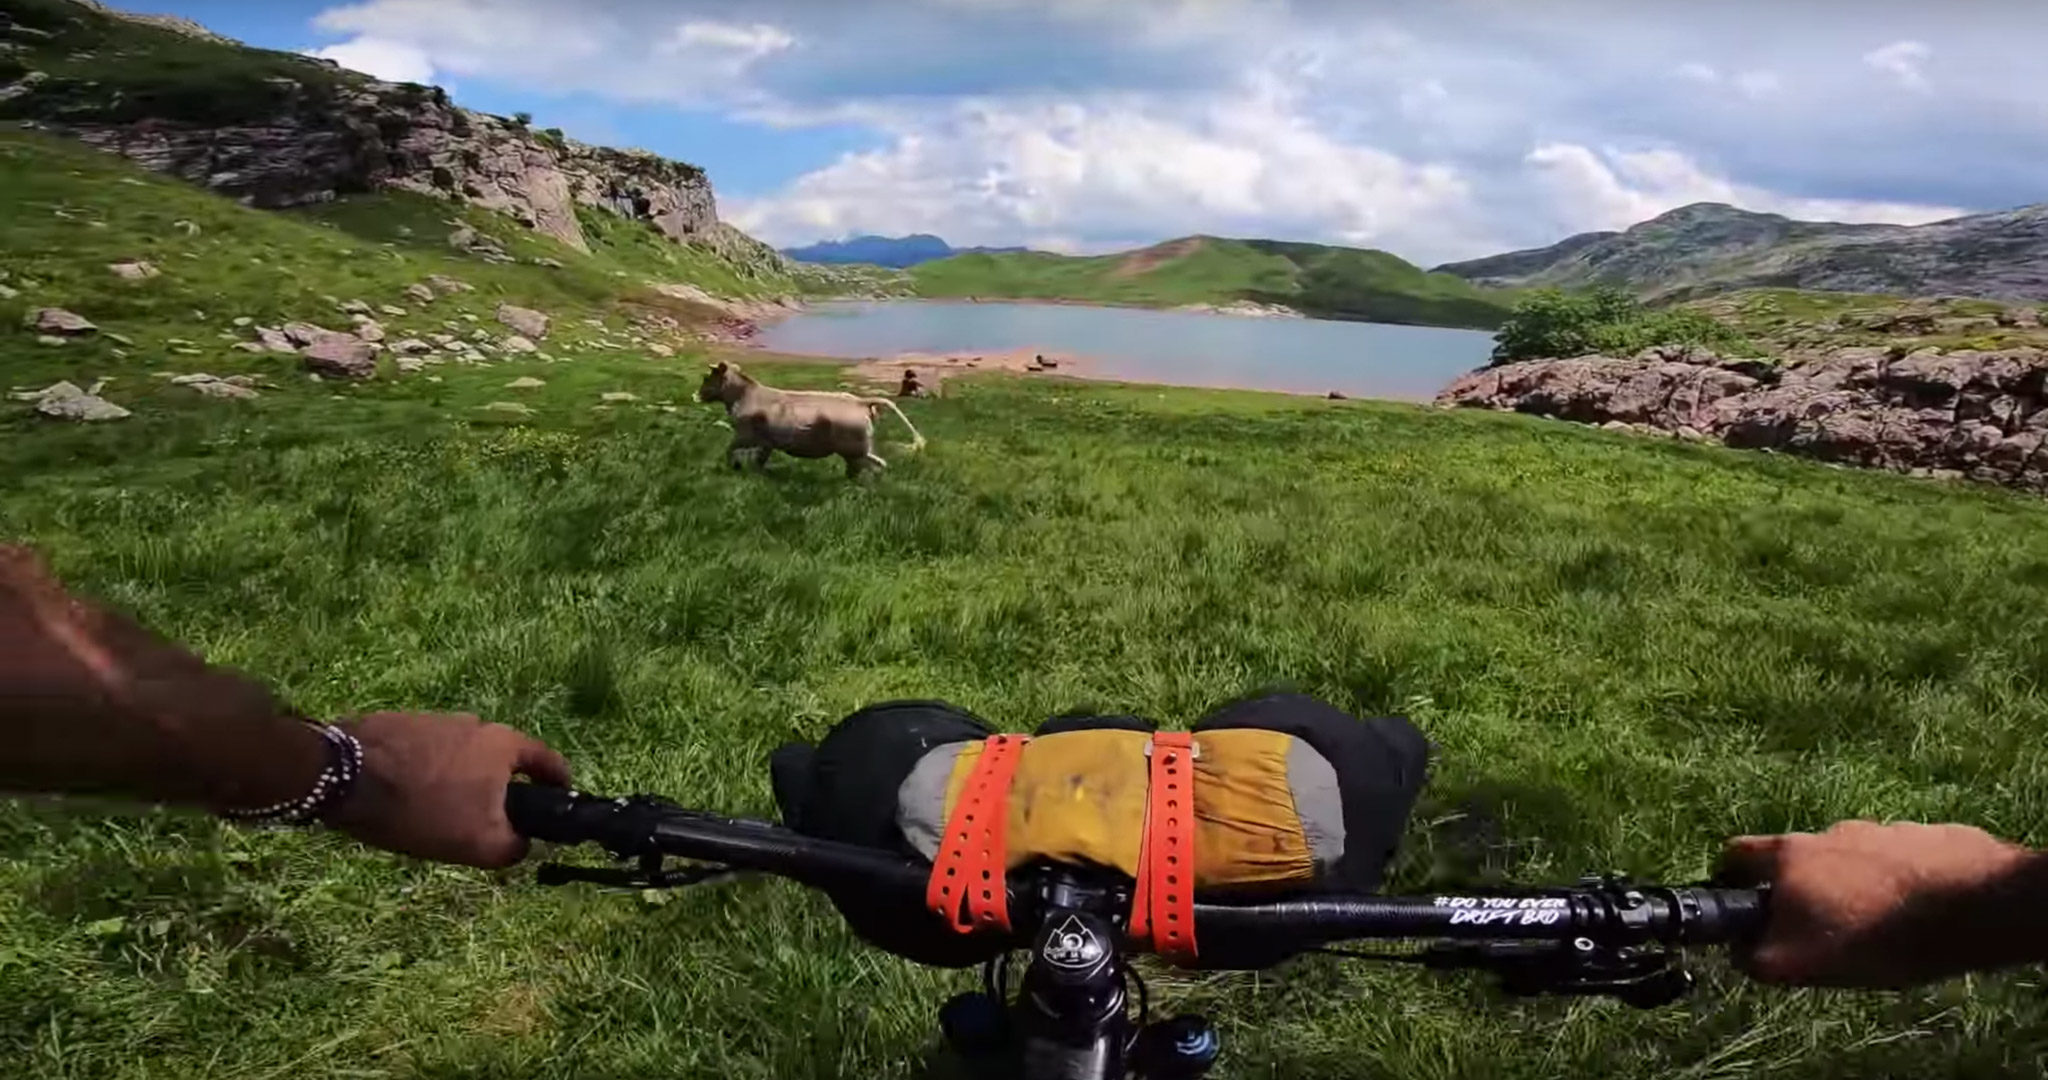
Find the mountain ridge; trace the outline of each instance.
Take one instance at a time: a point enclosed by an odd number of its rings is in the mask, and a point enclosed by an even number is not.
[[[1026,252],[1026,247],[982,247],[956,248],[940,237],[926,233],[916,233],[900,237],[890,237],[868,234],[820,242],[805,246],[779,249],[783,256],[802,262],[831,265],[862,264],[901,269],[962,254],[1001,254]]]
[[[1505,318],[1510,298],[1451,275],[1433,274],[1384,251],[1281,241],[1194,235],[1131,251],[1095,256],[1070,256],[1044,252],[961,255],[912,267],[909,274],[919,295],[956,298],[1057,300],[1267,314],[1299,313],[1318,317],[1492,330]]]
[[[1649,300],[1680,300],[1752,288],[1789,288],[1815,291],[1920,296],[1957,295],[2012,301],[2048,301],[2048,203],[1971,215],[1916,226],[1799,221],[1782,215],[1745,210],[1722,203],[1697,203],[1680,207],[1619,232],[1579,234],[1553,245],[1441,265],[1435,271],[1500,288],[1619,286]]]

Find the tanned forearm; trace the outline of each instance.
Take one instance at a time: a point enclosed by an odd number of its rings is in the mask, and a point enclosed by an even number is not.
[[[1909,901],[1894,918],[1901,931],[1902,947],[1925,966],[1980,971],[2027,964],[2048,963],[2048,927],[2044,927],[2043,912],[2048,912],[2048,853],[2025,851],[1979,886],[1948,891],[1933,889],[1915,901]]]
[[[101,794],[222,809],[263,807],[304,794],[321,769],[326,755],[318,732],[297,720],[260,685],[216,668],[123,618],[63,594],[27,551],[0,545],[0,791]]]

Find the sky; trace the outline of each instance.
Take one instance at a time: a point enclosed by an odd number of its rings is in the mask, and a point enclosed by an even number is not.
[[[1550,243],[1582,231],[1621,228],[1690,202],[1715,201],[1807,219],[1913,223],[2048,200],[2048,1],[1982,0],[1942,4],[1885,0],[746,0],[134,0],[134,8],[185,15],[249,44],[314,53],[382,78],[443,84],[465,106],[502,114],[523,111],[586,142],[643,147],[708,169],[725,219],[780,247],[864,233],[934,232],[957,245],[1019,245],[1071,252],[1122,250],[1196,232],[1383,248],[1425,265]]]

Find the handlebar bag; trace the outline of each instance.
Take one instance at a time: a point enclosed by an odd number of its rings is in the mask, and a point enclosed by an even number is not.
[[[1301,695],[1269,695],[1228,704],[1193,726],[1196,877],[1205,893],[1265,894],[1321,890],[1364,893],[1378,887],[1427,770],[1427,743],[1401,718],[1361,720]],[[943,702],[896,702],[866,708],[842,720],[817,747],[786,745],[772,759],[775,793],[785,824],[808,835],[930,858],[991,728],[975,716]],[[1041,860],[1136,873],[1146,805],[1150,722],[1132,717],[1072,716],[1046,722],[1024,748],[1010,789],[1007,864],[1012,870]],[[921,897],[878,896],[871,890],[839,890],[831,898],[857,934],[871,943],[927,965],[964,966],[996,954],[1004,943],[954,933],[924,910]],[[1261,966],[1275,958],[1204,940],[1202,967]]]

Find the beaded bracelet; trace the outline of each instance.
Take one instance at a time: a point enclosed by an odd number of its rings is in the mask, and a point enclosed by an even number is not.
[[[220,816],[240,823],[275,825],[301,825],[318,820],[352,791],[363,770],[363,749],[361,743],[345,730],[330,724],[313,724],[324,738],[327,762],[307,793],[297,798],[258,808],[221,810]]]

